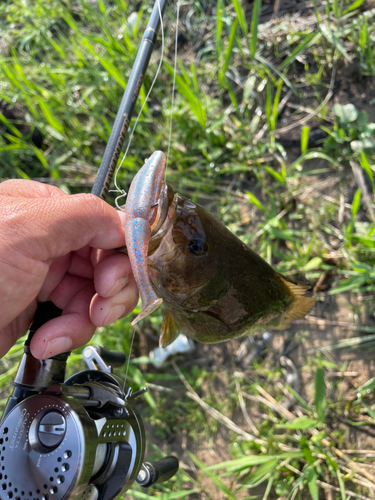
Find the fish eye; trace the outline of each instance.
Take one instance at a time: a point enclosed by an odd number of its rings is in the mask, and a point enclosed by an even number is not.
[[[188,247],[189,251],[195,255],[202,255],[206,253],[208,249],[208,246],[204,238],[196,238],[194,239],[193,239],[189,242]]]

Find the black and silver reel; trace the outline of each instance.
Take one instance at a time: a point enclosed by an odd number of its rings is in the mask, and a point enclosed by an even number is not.
[[[75,497],[84,500],[110,500],[124,494],[135,481],[145,487],[169,479],[178,469],[178,460],[174,457],[168,457],[157,462],[144,462],[145,444],[145,434],[142,420],[135,406],[135,401],[145,390],[134,393],[129,388],[125,394],[121,382],[111,372],[111,367],[106,364],[118,365],[124,363],[125,357],[122,353],[110,352],[95,346],[86,347],[82,353],[89,369],[78,373],[64,381],[67,353],[44,361],[35,360],[30,353],[27,343],[14,384],[15,388],[9,400],[0,425],[0,500],[67,500]],[[38,317],[31,330],[31,335],[38,327]]]

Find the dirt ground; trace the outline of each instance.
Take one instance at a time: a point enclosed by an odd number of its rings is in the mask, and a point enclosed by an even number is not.
[[[290,351],[288,357],[294,364],[298,372],[298,393],[309,403],[313,403],[314,395],[314,376],[308,363],[316,350],[336,343],[341,340],[361,336],[355,329],[355,312],[359,305],[362,311],[363,325],[374,326],[374,320],[369,317],[363,304],[353,304],[348,293],[337,297],[324,295],[307,318],[299,321],[285,332],[274,334],[271,343],[271,348],[266,360],[276,361],[281,352]],[[233,459],[231,448],[235,434],[224,425],[219,424],[212,442],[202,441],[199,445],[191,439],[186,431],[181,434],[173,434],[166,440],[158,438],[153,427],[149,425],[147,432],[150,440],[166,452],[175,454],[186,471],[194,477],[199,477],[200,483],[214,500],[223,500],[227,497],[204,475],[199,473],[186,452],[188,450],[207,466]],[[234,362],[241,344],[246,343],[246,337],[222,344],[212,345],[197,344],[195,353],[177,357],[176,363],[180,366],[198,365],[215,374],[215,378],[202,386],[199,396],[203,399],[208,399],[214,386],[218,400],[227,401],[229,395],[228,382],[229,374],[235,373],[241,376],[251,376],[247,370]],[[332,361],[339,367],[345,367],[340,371],[331,371],[327,388],[327,396],[334,401],[341,401],[344,406],[346,401],[352,401],[356,396],[356,389],[375,375],[374,351],[362,349],[354,350],[336,349],[327,351],[326,359]],[[375,461],[375,434],[371,435],[367,429],[354,427],[347,428],[348,436],[347,446],[351,449],[374,450]],[[251,430],[239,408],[229,415],[226,407],[218,409],[244,431],[251,433]],[[263,417],[259,405],[246,401],[246,410],[256,425]],[[250,490],[244,488],[243,493],[236,493],[238,499],[254,495],[254,498],[262,498],[263,487]],[[181,384],[173,392],[173,397],[186,398],[186,392]],[[332,430],[347,426],[344,422],[333,421],[329,424]],[[199,495],[188,496],[192,500],[204,500],[205,496]],[[224,479],[224,483],[230,488],[237,486]],[[173,366],[169,366],[162,370],[174,373]],[[212,415],[206,413],[206,418],[213,423]],[[278,496],[270,496],[271,500],[277,500]],[[292,404],[290,411],[295,410]],[[201,412],[205,413],[202,407]]]

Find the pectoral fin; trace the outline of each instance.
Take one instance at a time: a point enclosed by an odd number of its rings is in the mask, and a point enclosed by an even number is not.
[[[180,331],[179,327],[169,311],[165,310],[163,317],[161,328],[159,343],[160,347],[165,348],[175,340],[179,336]]]

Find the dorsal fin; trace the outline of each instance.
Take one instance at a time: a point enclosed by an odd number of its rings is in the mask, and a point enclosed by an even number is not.
[[[283,276],[276,272],[277,277],[285,284],[289,291],[292,297],[293,301],[289,309],[286,313],[282,321],[276,329],[284,329],[290,326],[291,322],[296,319],[300,319],[310,312],[313,307],[315,303],[315,299],[304,295],[310,290],[309,286],[289,279]]]
[[[292,280],[276,272],[277,277],[285,284],[293,296],[305,296],[306,292],[310,291],[311,289],[310,285],[303,284],[297,281]]]

